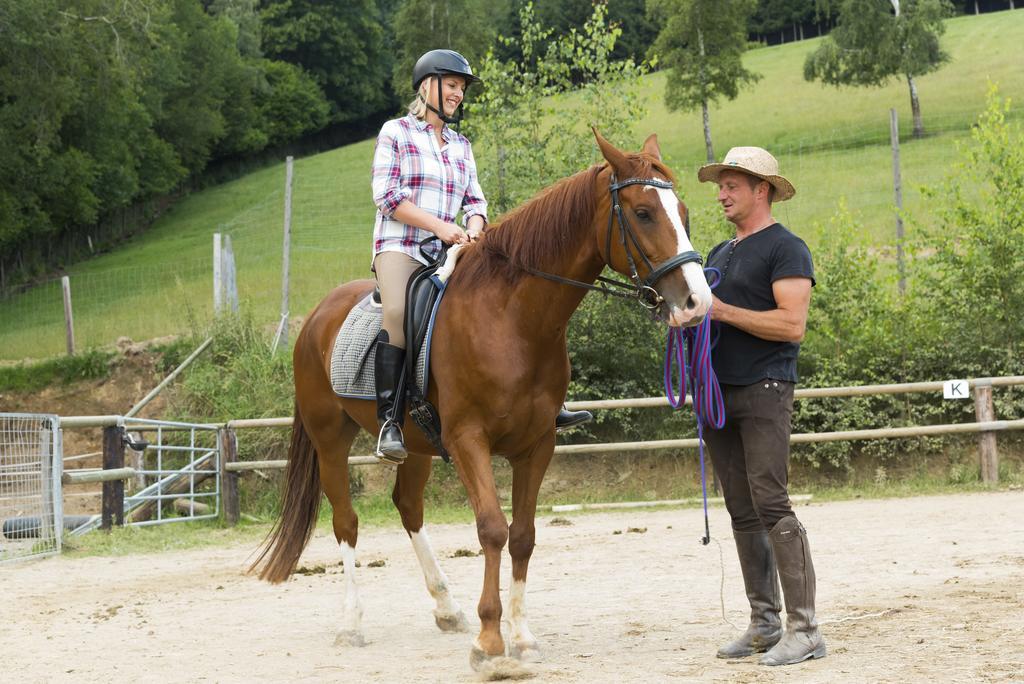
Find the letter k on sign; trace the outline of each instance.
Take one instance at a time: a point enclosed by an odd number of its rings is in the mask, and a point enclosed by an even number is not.
[[[970,399],[969,384],[967,380],[948,380],[943,383],[943,393],[944,399]]]

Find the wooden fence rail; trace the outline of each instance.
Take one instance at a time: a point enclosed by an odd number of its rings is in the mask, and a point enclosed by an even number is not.
[[[996,420],[992,403],[992,387],[1024,385],[1024,376],[999,377],[971,379],[967,381],[974,394],[977,422],[966,423],[793,434],[789,441],[794,444],[818,442],[904,438],[953,434],[978,433],[982,480],[988,485],[998,482],[998,458],[995,434],[1000,431],[1024,429],[1024,420]],[[132,477],[136,471],[124,466],[122,441],[125,428],[140,432],[157,429],[151,426],[133,424],[129,416],[80,416],[59,418],[61,428],[104,427],[104,471],[64,471],[63,484],[104,482],[104,527],[124,522],[119,518],[118,491],[123,502],[123,480]],[[287,460],[237,461],[237,430],[291,427],[293,417],[272,418],[231,420],[224,423],[203,424],[203,427],[217,429],[221,455],[221,472],[225,519],[230,524],[236,524],[240,517],[238,484],[241,472],[259,470],[284,469]],[[945,383],[938,381],[899,384],[797,389],[794,394],[796,399],[863,396],[906,393],[941,392]],[[554,453],[568,455],[629,452],[695,448],[699,446],[698,438],[567,445],[556,445]],[[570,410],[596,410],[632,408],[669,407],[668,400],[662,396],[630,399],[566,402]],[[375,456],[349,456],[348,465],[367,465],[379,463]],[[182,424],[181,429],[191,429],[190,425]],[[163,431],[176,429],[163,425]],[[685,402],[692,403],[688,395]]]

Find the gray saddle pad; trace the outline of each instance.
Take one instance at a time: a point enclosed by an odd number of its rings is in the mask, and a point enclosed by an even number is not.
[[[382,308],[372,302],[371,296],[367,295],[354,306],[343,323],[337,336],[332,354],[331,367],[331,382],[334,392],[341,397],[371,400],[376,399],[374,379],[375,342],[382,325]],[[417,361],[415,379],[425,396],[427,389],[429,351],[434,322],[431,315],[427,336]]]

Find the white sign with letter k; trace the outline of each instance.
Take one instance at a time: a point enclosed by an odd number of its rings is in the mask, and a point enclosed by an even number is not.
[[[948,380],[943,383],[943,393],[944,399],[970,399],[969,384],[967,380]]]

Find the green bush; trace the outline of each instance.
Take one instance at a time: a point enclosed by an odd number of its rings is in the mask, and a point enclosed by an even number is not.
[[[1005,116],[1009,103],[1000,102],[994,89],[972,132],[972,143],[961,149],[961,159],[940,187],[921,189],[930,199],[939,222],[911,221],[915,229],[906,296],[895,295],[895,274],[879,270],[877,257],[853,244],[856,221],[843,206],[825,233],[824,249],[815,255],[818,283],[813,296],[806,338],[801,355],[801,381],[806,386],[895,383],[966,377],[1024,374],[1024,283],[1018,276],[1024,266],[1024,153],[1019,146],[1020,126],[1007,123]],[[799,401],[795,411],[794,432],[810,432],[974,421],[974,403],[941,401],[929,393]],[[807,444],[794,449],[795,456],[814,464],[846,469],[857,452],[889,459],[907,451],[926,453],[947,450],[953,438],[931,438]],[[996,391],[996,414],[1003,419],[1024,415],[1024,390],[1017,388]],[[957,471],[950,479],[970,476]]]
[[[199,357],[184,375],[171,397],[171,409],[174,419],[205,422],[224,422],[232,419],[292,416],[294,399],[291,356],[286,353],[270,354],[270,340],[272,335],[255,324],[250,314],[223,316],[215,320],[208,334],[214,339],[210,348]],[[254,459],[283,458],[287,450],[289,431],[282,429],[247,430],[239,439],[240,457]],[[188,353],[194,344],[177,346],[175,354]]]

